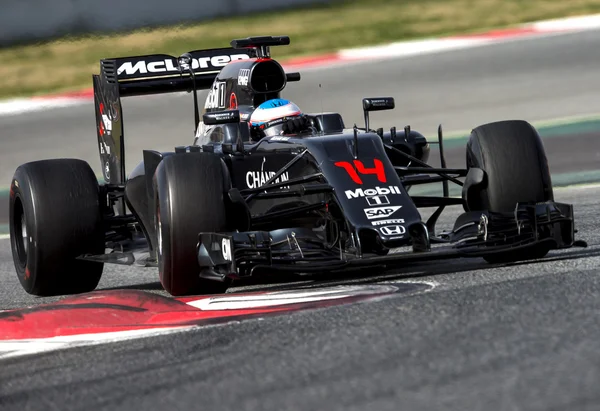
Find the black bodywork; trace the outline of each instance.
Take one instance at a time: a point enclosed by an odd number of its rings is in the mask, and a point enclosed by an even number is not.
[[[442,168],[428,166],[429,143],[423,135],[407,127],[397,130],[370,129],[369,112],[394,108],[393,98],[364,98],[365,127],[347,127],[339,113],[309,113],[310,129],[297,135],[257,138],[246,123],[253,109],[262,102],[279,96],[288,81],[300,81],[300,73],[285,73],[281,65],[269,57],[269,47],[289,44],[287,36],[234,40],[231,48],[195,51],[178,58],[162,55],[101,60],[101,73],[93,77],[100,156],[106,184],[101,186],[107,246],[112,252],[102,255],[84,255],[83,259],[124,264],[156,265],[156,239],[154,195],[152,181],[156,168],[165,157],[201,151],[219,154],[227,168],[232,182],[224,206],[237,210],[231,217],[231,231],[221,233],[198,233],[198,259],[202,277],[218,280],[247,276],[262,270],[307,273],[366,267],[388,267],[415,260],[484,256],[540,247],[554,249],[576,246],[572,205],[551,202],[536,204],[516,204],[514,211],[505,213],[468,209],[468,198],[486,180],[481,169],[449,169],[445,167],[441,126],[435,144],[439,145]],[[193,92],[196,134],[194,144],[167,153],[145,150],[142,162],[127,177],[125,171],[121,97],[177,91]],[[437,233],[434,224],[447,206],[460,206],[465,210],[449,233]],[[410,187],[435,182],[443,183],[442,196],[410,196]],[[199,112],[196,89],[208,89],[209,93],[204,110]],[[459,198],[449,196],[448,183],[463,186],[463,196]],[[424,222],[418,208],[435,207],[435,212]],[[408,247],[405,252],[388,254],[389,249]]]

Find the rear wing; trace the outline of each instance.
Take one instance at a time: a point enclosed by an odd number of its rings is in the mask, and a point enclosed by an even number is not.
[[[100,75],[110,82],[117,82],[121,97],[136,95],[140,95],[191,90],[192,86],[191,78],[188,72],[180,72],[177,58],[169,55],[157,54],[151,55],[109,59],[104,59],[100,61],[101,71]],[[198,50],[190,52],[191,58],[191,67],[195,74],[198,89],[208,89],[221,69],[231,61],[247,59],[252,58],[253,50],[249,49],[219,48],[220,49]]]
[[[169,55],[156,54],[151,55],[106,59],[100,60],[100,73],[93,75],[93,80],[97,133],[101,163],[104,178],[107,184],[123,184],[125,179],[124,131],[121,101],[121,97],[187,91],[191,91],[193,87],[192,79],[188,71],[180,71],[177,58]],[[218,48],[220,49],[198,50],[190,52],[191,58],[191,67],[195,75],[197,89],[209,89],[223,66],[232,61],[247,59],[255,56],[255,49]]]

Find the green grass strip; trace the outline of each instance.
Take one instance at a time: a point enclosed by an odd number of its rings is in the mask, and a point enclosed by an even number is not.
[[[600,12],[600,2],[595,0],[335,0],[329,4],[293,10],[280,11],[200,22],[107,35],[94,34],[83,37],[72,37],[31,45],[17,46],[0,49],[0,98],[36,95],[54,92],[72,91],[91,87],[91,74],[99,71],[99,60],[103,58],[161,53],[177,55],[190,50],[228,46],[231,39],[260,35],[290,35],[292,42],[291,46],[273,48],[274,58],[285,58],[334,52],[340,49],[380,44],[412,39],[470,33],[513,26],[538,20],[596,13]]]

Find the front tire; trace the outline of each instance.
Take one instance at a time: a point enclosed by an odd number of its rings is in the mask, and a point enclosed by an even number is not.
[[[10,231],[12,254],[18,278],[25,291],[31,294],[41,296],[82,293],[94,290],[99,282],[103,269],[103,263],[78,260],[77,257],[83,254],[104,254],[104,234],[100,209],[98,182],[90,166],[84,161],[73,159],[58,159],[32,162],[20,166],[16,171],[10,187]]]
[[[466,199],[468,211],[488,210],[492,212],[514,212],[517,203],[553,201],[553,189],[547,160],[541,139],[533,126],[526,121],[512,120],[486,124],[473,129],[467,144],[467,168],[476,167],[481,168],[485,173],[487,181],[484,189]],[[502,263],[528,259],[543,258],[548,252],[550,247],[542,246],[528,250],[516,252],[509,251],[484,257],[489,263]]]
[[[160,280],[165,290],[174,296],[196,294],[211,294],[224,292],[228,284],[199,277],[200,269],[198,262],[197,245],[199,241],[198,234],[202,232],[226,232],[227,223],[224,197],[231,184],[225,165],[219,157],[211,153],[183,153],[167,157],[158,165],[154,178],[156,212],[157,246]]]

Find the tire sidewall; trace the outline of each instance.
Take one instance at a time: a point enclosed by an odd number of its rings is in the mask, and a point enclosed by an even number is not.
[[[36,287],[37,265],[36,257],[38,253],[37,240],[37,227],[36,223],[37,219],[35,212],[36,208],[35,201],[32,195],[32,190],[31,183],[25,173],[21,173],[18,170],[11,184],[10,191],[10,206],[9,208],[11,248],[15,267],[18,278],[25,291],[31,294],[36,294],[38,291]],[[16,242],[19,241],[16,224],[21,224],[19,214],[20,208],[25,217],[25,223],[27,234],[27,249],[25,265],[21,264]]]
[[[166,289],[170,288],[173,281],[170,275],[171,271],[172,245],[170,225],[171,217],[169,211],[171,207],[170,205],[169,184],[164,173],[156,172],[154,181],[155,201],[155,223],[157,236],[156,245],[160,281]]]
[[[99,200],[98,183],[90,166],[83,161],[72,159],[41,160],[25,164],[17,169],[11,183],[9,212],[12,253],[17,276],[25,291],[31,294],[42,296],[79,293],[93,290],[99,282],[103,268],[103,263],[80,260],[76,257],[82,254],[102,254],[104,250],[104,234]],[[23,211],[27,233],[27,246],[26,265],[22,265],[17,246],[20,222],[18,220],[20,206]]]
[[[173,295],[203,294],[209,292],[222,292],[226,287],[216,281],[204,280],[199,276],[200,270],[197,258],[198,234],[203,231],[217,232],[226,231],[226,213],[224,199],[226,187],[230,186],[230,179],[223,162],[218,156],[208,153],[183,153],[165,158],[157,168],[153,180],[155,197],[154,202],[155,209],[156,245],[160,280],[164,288]],[[205,174],[195,173],[197,169],[203,170]],[[182,167],[182,163],[186,163],[186,167]],[[213,167],[205,167],[209,163]]]
[[[508,204],[527,201],[543,202],[553,200],[553,190],[547,160],[541,140],[536,130],[528,122],[512,120],[486,124],[474,129],[468,141],[466,154],[467,168],[476,167],[481,168],[486,174],[486,183],[485,188],[481,189],[476,197],[469,199],[468,210],[485,210],[503,212],[513,211],[514,207],[509,210]]]

